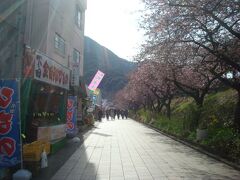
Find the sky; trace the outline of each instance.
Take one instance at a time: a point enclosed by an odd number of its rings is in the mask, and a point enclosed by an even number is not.
[[[143,40],[143,33],[139,29],[138,21],[140,17],[140,14],[138,10],[142,8],[143,6],[139,0],[87,0],[87,8],[85,18],[85,35],[96,41],[100,44],[111,50],[115,54],[120,57],[131,61],[133,56],[137,54],[138,48]]]

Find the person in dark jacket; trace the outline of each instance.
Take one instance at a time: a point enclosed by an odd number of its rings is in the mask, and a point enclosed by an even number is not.
[[[101,121],[103,114],[102,110],[100,109],[98,112],[98,120]]]
[[[128,109],[124,110],[124,115],[126,118],[127,120],[128,116],[128,110],[126,110]]]
[[[124,110],[122,109],[121,108],[120,113],[123,120],[124,118]]]
[[[109,119],[110,114],[109,110],[106,110],[106,117],[108,121]]]

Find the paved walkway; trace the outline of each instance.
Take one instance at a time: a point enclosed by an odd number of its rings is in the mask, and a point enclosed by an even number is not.
[[[104,120],[99,125],[85,141],[83,144],[69,159],[59,170],[51,180],[125,180],[153,180],[162,180],[169,179],[174,180],[183,179],[187,179],[191,180],[200,179],[206,180],[211,179],[221,179],[225,180],[230,179],[240,179],[240,172],[228,166],[194,150],[186,146],[160,134],[154,130],[150,129],[139,123],[129,119],[130,120],[122,120],[108,121]]]

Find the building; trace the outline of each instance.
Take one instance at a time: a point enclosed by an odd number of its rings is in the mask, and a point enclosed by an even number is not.
[[[0,132],[0,154],[1,158],[0,163],[0,179],[4,178],[8,171],[7,167],[11,167],[20,163],[21,160],[20,155],[20,147],[19,149],[20,141],[20,133],[19,129],[20,129],[19,123],[20,119],[19,114],[19,99],[20,97],[19,90],[21,74],[22,60],[22,56],[24,49],[24,34],[26,14],[26,0],[1,0],[0,3],[0,63],[1,65],[0,72],[0,127],[1,125]]]
[[[0,146],[1,152],[0,173],[0,179],[2,178],[3,171],[2,167],[11,167],[18,164],[21,160],[20,153],[21,142],[20,139],[20,120],[21,122],[21,133],[27,137],[23,140],[28,143],[41,139],[52,142],[53,145],[64,138],[66,134],[65,129],[67,123],[68,129],[72,129],[74,124],[66,121],[71,117],[67,113],[68,101],[70,96],[74,96],[77,100],[73,105],[81,110],[81,100],[83,97],[80,90],[81,80],[83,73],[83,58],[85,13],[87,1],[85,0],[0,0],[0,61],[1,65],[0,72],[0,113],[1,127],[0,136],[1,142]],[[10,89],[13,83],[15,89]],[[82,117],[74,111],[77,117]]]
[[[79,78],[83,75],[83,58],[85,13],[86,7],[86,0],[27,0],[27,9],[24,39],[26,46],[23,64],[23,74],[22,91],[24,95],[22,97],[22,117],[23,125],[26,136],[27,142],[31,142],[35,140],[42,139],[53,141],[65,137],[65,126],[68,115],[67,108],[69,96],[76,96],[78,102],[75,102],[76,107],[81,111],[81,99]],[[74,128],[72,123],[67,123],[70,129]]]
[[[21,69],[23,49],[24,28],[26,15],[26,2],[22,0],[1,0],[0,3],[0,62],[1,66],[0,71],[0,79],[21,78]]]

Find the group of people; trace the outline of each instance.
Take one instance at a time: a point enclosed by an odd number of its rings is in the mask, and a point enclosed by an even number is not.
[[[105,114],[108,121],[111,117],[111,120],[114,120],[116,117],[117,115],[117,119],[120,119],[120,115],[122,119],[127,119],[128,117],[128,110],[124,109],[126,110],[122,109],[109,109],[105,111]]]
[[[97,112],[97,118],[100,122],[103,116],[104,116],[108,119],[106,120],[112,119],[110,120],[115,120],[116,116],[118,120],[119,119],[120,119],[121,116],[121,119],[127,119],[128,117],[128,110],[126,109],[109,109],[104,111],[100,109]]]

